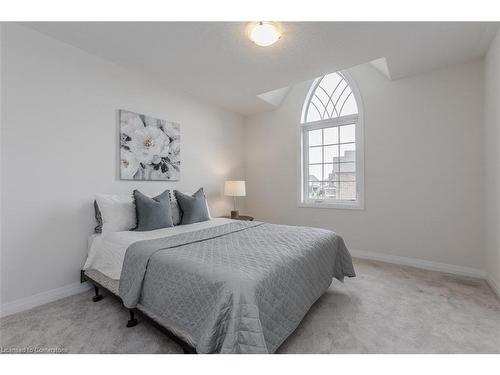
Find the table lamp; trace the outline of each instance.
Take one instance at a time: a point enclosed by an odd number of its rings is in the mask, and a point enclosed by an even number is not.
[[[233,219],[238,217],[239,213],[236,207],[236,197],[242,196],[246,196],[245,181],[225,181],[224,190],[224,195],[227,196],[232,196],[234,200],[234,210],[231,211],[231,218]]]

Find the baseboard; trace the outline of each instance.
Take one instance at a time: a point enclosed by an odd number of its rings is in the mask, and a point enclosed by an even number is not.
[[[358,258],[381,261],[394,264],[410,266],[429,270],[449,273],[459,275],[479,278],[486,279],[486,271],[469,267],[458,266],[444,263],[430,261],[413,258],[397,256],[393,255],[375,252],[359,250],[350,250],[351,255]]]
[[[487,282],[493,291],[497,296],[500,300],[500,287],[493,279],[488,277],[487,280]]]
[[[55,301],[59,299],[83,292],[87,290],[91,287],[88,283],[76,283],[43,292],[24,298],[0,305],[0,317],[6,316],[33,308],[40,305]]]

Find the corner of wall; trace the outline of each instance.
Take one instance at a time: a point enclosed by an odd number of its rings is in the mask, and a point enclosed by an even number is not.
[[[3,171],[2,164],[2,155],[1,150],[3,149],[2,144],[3,115],[2,106],[3,108],[3,101],[2,97],[3,87],[2,77],[3,47],[3,29],[4,25],[3,22],[0,22],[0,274],[2,274],[1,270],[2,268],[2,245],[3,241],[2,230],[3,223],[2,221],[3,203],[3,197],[2,188],[3,184],[2,171]],[[0,305],[3,298],[3,293],[1,288],[2,282],[0,275]]]
[[[485,143],[484,152],[485,178],[484,202],[485,206],[486,250],[485,268],[486,268],[488,282],[494,291],[500,296],[500,235],[497,228],[500,224],[500,167],[500,155],[498,148],[500,141],[500,109],[498,104],[500,99],[500,28],[492,41],[484,60],[484,129]]]

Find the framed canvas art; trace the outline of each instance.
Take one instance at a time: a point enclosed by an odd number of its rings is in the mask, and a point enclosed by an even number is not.
[[[180,180],[180,128],[179,124],[124,110],[119,110],[120,144],[120,179],[125,180]]]

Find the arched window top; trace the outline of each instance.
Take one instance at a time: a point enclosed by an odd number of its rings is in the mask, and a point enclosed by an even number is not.
[[[354,92],[348,79],[342,72],[336,72],[324,76],[315,80],[311,88],[304,104],[302,119],[302,123],[307,123],[332,119],[345,116],[358,114],[358,106]]]

